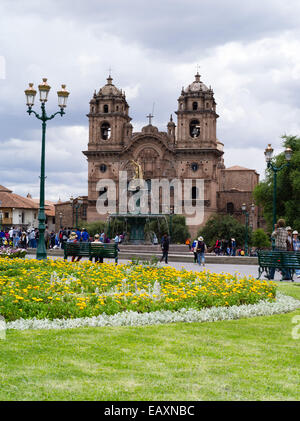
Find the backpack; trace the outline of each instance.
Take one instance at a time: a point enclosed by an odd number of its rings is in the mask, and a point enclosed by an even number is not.
[[[204,253],[205,251],[205,247],[206,249],[205,243],[201,241],[199,241],[198,240],[197,245],[196,251],[199,252]]]

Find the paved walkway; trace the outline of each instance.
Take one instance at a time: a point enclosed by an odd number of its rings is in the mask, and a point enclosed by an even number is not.
[[[225,265],[217,264],[208,264],[204,267],[199,265],[195,263],[183,262],[169,262],[168,265],[164,263],[159,263],[159,266],[169,266],[173,267],[179,270],[183,268],[189,271],[198,271],[208,270],[215,273],[228,273],[233,274],[237,273],[241,276],[253,276],[256,278],[258,275],[258,266],[254,265],[237,265],[223,264]],[[281,276],[277,271],[275,274],[275,280],[280,280]],[[113,263],[113,259],[104,259],[104,263]],[[300,278],[294,275],[294,282],[300,282]],[[129,260],[121,260],[120,258],[119,263],[129,263]],[[61,259],[61,257],[51,256],[51,259]],[[26,258],[34,258],[35,256],[31,255],[27,255]],[[81,260],[87,260],[85,257]],[[262,275],[262,279],[264,279]]]

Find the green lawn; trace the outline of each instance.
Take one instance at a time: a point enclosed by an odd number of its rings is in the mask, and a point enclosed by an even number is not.
[[[0,400],[187,400],[299,400],[300,340],[292,339],[291,332],[294,326],[291,322],[293,315],[300,314],[299,310],[289,314],[211,323],[176,324],[139,327],[85,328],[60,331],[7,331],[6,340],[0,340]],[[279,290],[300,300],[300,285],[280,282]]]

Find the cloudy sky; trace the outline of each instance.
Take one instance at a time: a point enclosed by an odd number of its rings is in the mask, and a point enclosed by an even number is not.
[[[30,0],[0,0],[0,183],[23,195],[29,192],[37,198],[39,193],[41,125],[35,117],[26,113],[24,89],[33,81],[37,87],[42,77],[47,77],[52,88],[47,105],[49,113],[57,111],[57,90],[63,82],[71,92],[66,115],[49,122],[47,129],[47,155],[46,162],[47,180],[46,195],[48,199],[56,200],[87,193],[87,162],[81,151],[87,149],[88,135],[88,121],[86,116],[93,92],[105,84],[111,66],[114,85],[125,90],[134,128],[138,130],[147,123],[146,116],[155,104],[153,124],[165,132],[170,114],[177,110],[177,100],[182,87],[192,82],[199,64],[202,82],[213,87],[219,116],[217,129],[218,137],[225,145],[225,166],[240,165],[256,169],[263,179],[265,165],[263,152],[267,144],[271,142],[276,151],[281,151],[281,135],[286,134],[300,135],[300,0],[253,0],[247,3],[236,0],[112,0]]]

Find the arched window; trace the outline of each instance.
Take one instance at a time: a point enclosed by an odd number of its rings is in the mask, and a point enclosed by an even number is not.
[[[199,120],[192,120],[190,123],[190,136],[194,138],[199,137],[200,133],[200,124]]]
[[[105,122],[106,123],[102,123],[101,128],[101,137],[103,140],[107,140],[110,139],[111,131],[111,129],[109,123]]]
[[[104,113],[108,113],[109,111],[108,105],[106,103],[103,108],[104,112]]]
[[[233,214],[234,212],[234,204],[232,202],[228,202],[226,208],[228,214]]]
[[[193,102],[193,107],[192,105],[193,109],[193,110],[197,110],[198,108],[198,103],[197,102]]]
[[[116,106],[116,111],[119,111],[119,106]]]

